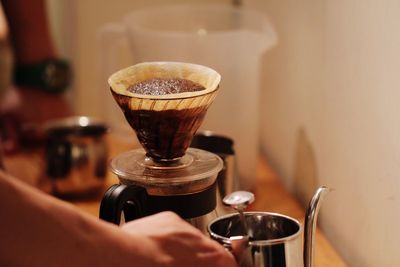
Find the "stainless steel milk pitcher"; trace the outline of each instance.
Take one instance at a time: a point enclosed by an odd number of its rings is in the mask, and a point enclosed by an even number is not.
[[[297,220],[285,215],[268,212],[245,212],[244,216],[247,227],[247,232],[244,231],[243,223],[240,219],[239,214],[232,214],[217,218],[209,224],[208,229],[211,238],[217,241],[234,254],[239,266],[246,267],[313,267],[314,251],[314,243],[316,223],[318,212],[323,198],[330,190],[326,187],[320,187],[313,196],[306,213],[304,231],[304,251],[302,251],[301,235],[302,229],[301,225]]]

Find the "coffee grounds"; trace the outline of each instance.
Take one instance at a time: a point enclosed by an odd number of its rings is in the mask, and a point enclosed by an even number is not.
[[[161,95],[174,94],[186,92],[193,92],[198,91],[205,90],[205,87],[197,83],[190,80],[177,78],[154,78],[152,79],[146,80],[132,85],[127,88],[128,91],[133,93],[145,95]]]

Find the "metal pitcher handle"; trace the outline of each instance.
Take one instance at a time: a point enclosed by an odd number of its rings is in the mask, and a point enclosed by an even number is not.
[[[332,190],[325,186],[320,186],[315,193],[309,204],[308,210],[307,210],[305,219],[304,242],[304,249],[303,253],[304,265],[306,267],[314,267],[314,257],[315,237],[315,233],[318,215],[322,201],[327,194],[327,193]]]

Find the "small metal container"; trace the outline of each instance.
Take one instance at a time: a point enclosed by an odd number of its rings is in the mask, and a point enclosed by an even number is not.
[[[49,123],[46,127],[46,147],[45,151],[46,167],[46,174],[51,181],[53,193],[57,195],[76,195],[88,193],[96,190],[103,186],[105,181],[107,167],[108,153],[107,145],[105,141],[105,135],[107,131],[107,127],[101,122],[89,117],[83,116],[70,117]]]
[[[191,147],[202,149],[216,154],[223,160],[223,169],[219,173],[217,179],[217,184],[218,188],[217,193],[217,202],[221,203],[217,207],[217,214],[220,216],[231,212],[231,209],[222,205],[222,199],[227,195],[235,191],[239,190],[239,178],[238,174],[236,161],[234,147],[234,141],[230,138],[226,136],[222,135],[216,134],[210,131],[204,131],[196,134],[195,135],[192,140]]]
[[[245,212],[243,217],[238,214],[232,214],[220,217],[211,222],[208,226],[208,231],[211,237],[233,253],[239,266],[242,267],[314,267],[314,246],[315,232],[318,213],[323,199],[330,190],[329,188],[323,186],[318,188],[310,202],[305,218],[304,237],[304,244],[302,247],[302,235],[303,229],[298,221],[288,216],[280,214],[267,212]]]
[[[243,245],[243,250],[239,253],[235,250],[237,260],[240,266],[255,266],[259,267],[268,266],[280,267],[293,266],[299,267],[303,266],[302,249],[302,239],[300,223],[296,220],[286,216],[278,214],[265,212],[245,212],[245,219],[247,223],[250,237],[246,237],[243,225],[238,214],[233,214],[222,217],[211,223],[209,229],[211,237],[231,250],[233,246],[237,245],[241,242],[248,243]]]

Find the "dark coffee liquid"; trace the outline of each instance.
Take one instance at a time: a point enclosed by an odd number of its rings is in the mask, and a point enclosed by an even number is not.
[[[208,108],[203,106],[195,108],[176,110],[175,109],[158,111],[152,110],[133,110],[129,108],[129,99],[125,96],[119,95],[113,92],[114,96],[121,107],[127,120],[131,126],[136,132],[138,139],[150,157],[157,161],[176,159],[182,157],[189,146],[194,135],[201,124]],[[130,86],[127,90],[139,94],[160,95],[185,92],[192,92],[206,89],[202,86],[189,80],[179,79],[152,79]]]
[[[164,78],[154,78],[137,83],[128,87],[127,90],[133,93],[139,94],[150,95],[163,95],[180,93],[185,92],[193,92],[198,91],[205,90],[205,87],[201,85],[190,80],[177,78],[172,79]]]
[[[143,110],[130,111],[123,112],[125,116],[132,128],[135,129],[138,139],[145,149],[148,155],[149,156],[156,160],[167,159],[175,159],[183,156],[190,144],[193,136],[200,125],[206,113],[206,109],[202,108],[198,108],[194,109],[172,110],[159,111]]]

